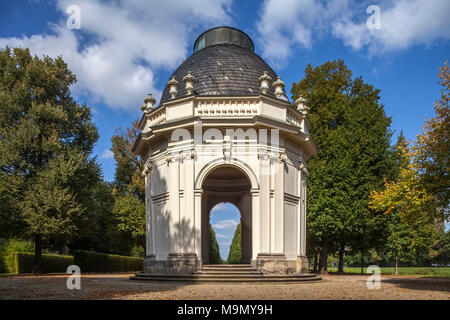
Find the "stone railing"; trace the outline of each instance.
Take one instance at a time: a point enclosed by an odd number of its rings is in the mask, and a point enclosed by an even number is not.
[[[164,123],[166,120],[166,109],[165,107],[161,107],[160,109],[152,113],[148,116],[148,126],[151,127]]]
[[[295,111],[288,108],[287,110],[286,117],[286,121],[290,124],[298,127],[301,128],[302,123],[303,119],[302,115],[301,115]]]
[[[220,116],[243,116],[243,117],[256,115],[258,110],[259,103],[257,101],[245,100],[222,100],[216,101],[198,101],[195,110],[195,116],[209,116],[213,117]]]

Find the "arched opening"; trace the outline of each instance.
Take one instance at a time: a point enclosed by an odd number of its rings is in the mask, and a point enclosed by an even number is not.
[[[209,251],[210,263],[216,264],[219,263],[225,263],[229,264],[240,263],[242,255],[241,242],[241,214],[238,208],[233,204],[226,202],[221,202],[213,207],[210,213],[210,222],[211,228],[209,246]]]
[[[251,223],[252,219],[251,184],[249,179],[244,172],[234,166],[224,165],[210,171],[204,180],[202,187],[203,191],[202,198],[202,264],[210,264],[209,242],[210,238],[210,214],[212,209],[217,205],[221,203],[230,203],[238,209],[241,215],[241,241],[242,255],[240,263],[250,263],[252,255],[252,228]]]

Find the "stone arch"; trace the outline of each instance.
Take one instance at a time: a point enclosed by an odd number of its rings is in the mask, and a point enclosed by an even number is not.
[[[203,184],[207,176],[213,171],[222,166],[227,166],[232,167],[242,172],[246,175],[250,182],[252,190],[259,189],[259,185],[258,180],[256,175],[249,165],[242,161],[237,159],[233,159],[226,161],[222,158],[218,158],[203,166],[203,167],[198,174],[195,180],[195,189],[202,189]]]
[[[232,204],[240,211],[241,219],[242,263],[250,263],[252,255],[252,218],[253,214],[252,201],[252,190],[258,187],[256,177],[248,166],[237,161],[224,162],[221,158],[211,162],[201,170],[196,180],[196,188],[202,189],[201,212],[201,235],[202,257],[202,264],[209,264],[209,251],[208,247],[209,241],[209,233],[210,213],[214,206],[222,202],[227,202]]]

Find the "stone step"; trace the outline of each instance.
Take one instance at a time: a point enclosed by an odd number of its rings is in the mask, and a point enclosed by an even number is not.
[[[258,270],[247,270],[243,271],[235,270],[203,270],[201,269],[193,273],[196,274],[228,274],[233,275],[244,274],[242,275],[249,274],[257,274],[262,275],[262,273],[257,271]]]
[[[216,267],[231,268],[236,268],[236,267],[240,268],[244,267],[253,268],[255,267],[251,264],[205,264],[201,267],[206,268],[210,268],[210,267],[214,268]]]
[[[237,269],[232,269],[214,268],[208,269],[200,268],[202,269],[198,269],[198,271],[207,272],[231,272],[229,273],[236,272],[258,272],[258,270],[256,269],[245,269],[241,268]]]
[[[199,270],[207,272],[209,271],[226,272],[235,272],[233,271],[240,272],[250,272],[257,271],[257,270],[254,266],[250,265],[204,265],[203,267],[199,269]]]
[[[230,278],[234,278],[232,277],[239,278],[247,277],[251,278],[255,277],[259,277],[264,276],[260,273],[197,273],[197,272],[192,275],[195,277],[213,277]]]
[[[203,282],[206,283],[210,282],[231,283],[257,283],[261,284],[266,283],[280,283],[312,281],[317,281],[322,279],[313,274],[311,275],[296,275],[291,276],[287,275],[269,276],[262,276],[264,275],[254,276],[227,277],[219,276],[200,276],[196,275],[188,276],[181,276],[173,275],[169,276],[165,275],[155,275],[137,274],[136,276],[129,278],[133,280],[140,280],[154,282],[194,282],[199,283]]]

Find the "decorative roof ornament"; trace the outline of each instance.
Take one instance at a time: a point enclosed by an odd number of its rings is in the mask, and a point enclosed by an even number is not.
[[[272,86],[275,88],[274,93],[277,98],[280,98],[283,94],[285,92],[283,92],[285,85],[285,84],[278,76],[276,81],[272,83]]]
[[[144,105],[141,106],[141,110],[146,114],[147,114],[152,111],[154,104],[155,106],[156,101],[151,94],[150,92],[144,100]]]
[[[272,80],[273,79],[269,76],[267,71],[264,71],[263,75],[258,78],[258,80],[260,83],[260,89],[263,94],[265,94],[268,92],[269,88],[269,84]]]
[[[293,102],[297,110],[301,112],[303,115],[307,115],[309,111],[310,108],[306,105],[306,99],[301,96]]]
[[[172,76],[167,83],[168,88],[169,86],[170,99],[174,99],[176,96],[178,92],[179,82],[174,78],[176,77]]]
[[[148,160],[144,166],[142,173],[144,177],[147,177],[153,169],[153,162],[150,160]]]
[[[194,85],[196,81],[196,78],[193,76],[192,76],[190,71],[188,71],[187,75],[184,76],[182,80],[185,82],[185,86],[187,94],[189,95],[193,93],[194,91]]]

